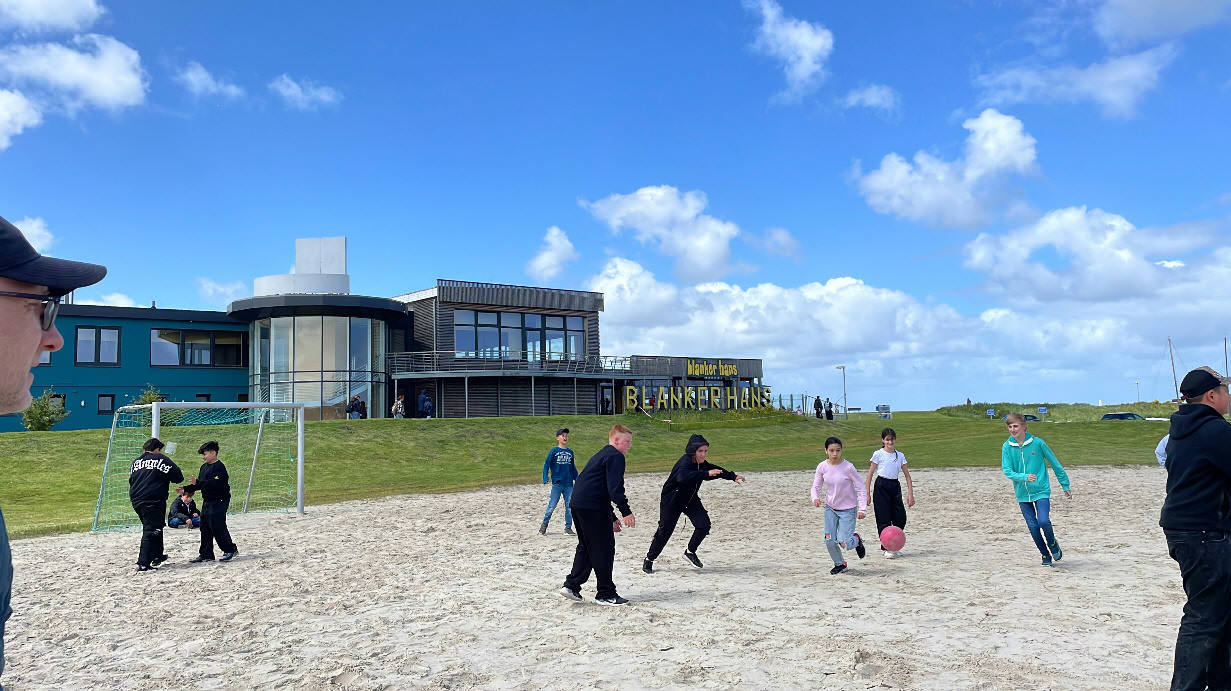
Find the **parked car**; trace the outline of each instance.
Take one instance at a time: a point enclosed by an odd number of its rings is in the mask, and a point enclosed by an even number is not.
[[[1145,418],[1138,414],[1130,412],[1114,412],[1105,414],[1101,417],[1101,421],[1118,420],[1144,420]]]
[[[1026,422],[1039,422],[1040,418],[1033,414],[1022,414]],[[1003,422],[1007,418],[1007,414],[1001,418]]]

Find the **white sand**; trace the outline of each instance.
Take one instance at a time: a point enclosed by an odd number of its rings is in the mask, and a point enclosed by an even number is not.
[[[822,542],[822,512],[807,501],[811,472],[750,474],[747,486],[715,480],[701,490],[715,527],[700,553],[706,568],[697,571],[680,556],[692,527],[683,521],[650,577],[639,566],[654,529],[661,474],[632,476],[627,484],[638,524],[619,536],[615,579],[627,608],[568,602],[557,594],[574,549],[558,512],[546,537],[536,533],[548,491],[537,485],[438,496],[409,496],[312,508],[307,516],[259,516],[231,520],[241,556],[230,564],[187,565],[196,550],[196,531],[167,531],[170,562],[156,573],[134,573],[137,534],[75,535],[16,541],[15,614],[7,630],[5,688],[170,688],[182,685],[209,688],[543,688],[745,687],[750,688],[1162,688],[1167,682],[1183,593],[1157,524],[1164,476],[1158,468],[1075,468],[1071,472],[1077,499],[1053,498],[1053,520],[1066,556],[1057,568],[1041,567],[1005,478],[993,470],[919,471],[904,557],[886,561],[873,542],[867,558],[835,577]],[[193,633],[174,615],[191,610]],[[859,524],[865,536],[876,532],[871,516]]]

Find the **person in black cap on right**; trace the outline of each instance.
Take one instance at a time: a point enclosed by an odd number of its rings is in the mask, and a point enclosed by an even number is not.
[[[52,352],[60,349],[65,342],[55,326],[61,297],[76,289],[97,283],[107,274],[104,266],[42,256],[32,247],[19,230],[4,218],[0,218],[0,414],[20,413],[30,406],[31,400],[32,371],[44,351]],[[2,514],[0,514],[0,673],[3,673],[3,639],[5,623],[11,615],[10,600],[13,571],[8,538]]]
[[[721,477],[739,483],[745,482],[745,477],[707,462],[709,443],[704,437],[694,433],[688,440],[684,455],[680,457],[663,486],[660,501],[660,517],[657,529],[642,567],[645,573],[653,573],[653,562],[661,553],[674,531],[681,515],[686,515],[694,526],[694,531],[684,555],[695,567],[702,568],[702,563],[695,552],[709,532],[711,525],[708,514],[698,496],[699,489],[704,481]]]
[[[1231,425],[1224,418],[1231,404],[1227,378],[1206,366],[1188,372],[1179,389],[1184,402],[1170,418],[1170,438],[1166,447],[1167,486],[1160,521],[1167,542],[1169,555],[1178,563],[1187,601],[1178,631],[1171,689],[1231,689],[1231,574]]]

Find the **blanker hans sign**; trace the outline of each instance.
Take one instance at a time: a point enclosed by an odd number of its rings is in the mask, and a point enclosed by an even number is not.
[[[737,388],[714,386],[677,386],[667,387],[625,386],[625,409],[630,411],[636,409],[640,403],[654,398],[654,410],[684,410],[688,409],[701,410],[713,409],[718,410],[735,410],[773,407],[771,388],[766,386],[759,387],[755,386]]]

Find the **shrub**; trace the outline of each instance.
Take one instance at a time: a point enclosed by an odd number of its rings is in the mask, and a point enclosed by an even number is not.
[[[54,396],[53,390],[49,388],[36,398],[22,415],[22,422],[26,429],[32,431],[47,431],[67,417],[69,414],[60,398]]]

